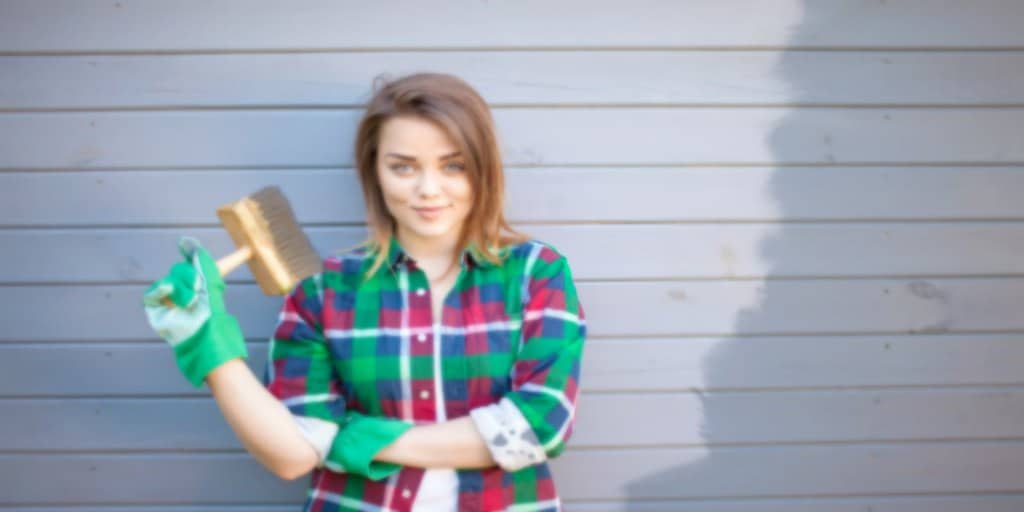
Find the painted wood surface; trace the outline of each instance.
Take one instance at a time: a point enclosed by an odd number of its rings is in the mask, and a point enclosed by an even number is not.
[[[306,481],[279,481],[242,449],[206,390],[193,390],[178,374],[168,347],[148,329],[140,308],[141,291],[177,259],[174,241],[182,234],[198,235],[215,255],[231,250],[213,209],[268,184],[281,185],[318,251],[325,255],[362,239],[363,207],[350,159],[354,126],[375,76],[429,70],[458,74],[479,89],[494,110],[507,170],[508,214],[518,228],[559,248],[570,259],[590,324],[577,430],[554,470],[567,510],[672,512],[1014,512],[1024,509],[1024,315],[1024,200],[1024,3],[1012,1],[717,0],[541,3],[460,2],[450,9],[394,3],[307,2],[302,9],[277,2],[181,2],[10,0],[0,6],[0,338],[0,511],[284,512],[302,503]],[[263,297],[245,268],[228,277],[227,305],[241,320],[250,348],[249,368],[261,376],[280,297]]]

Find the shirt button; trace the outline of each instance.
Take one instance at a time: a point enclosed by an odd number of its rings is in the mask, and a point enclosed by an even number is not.
[[[429,398],[430,394],[429,391],[425,390],[424,390],[420,392],[420,398],[425,399]]]
[[[422,333],[418,335],[417,339],[421,342],[425,342],[427,339],[427,335]]]
[[[402,494],[401,494],[403,498],[407,499],[411,497],[411,491],[407,488],[405,489],[403,489]]]
[[[417,296],[423,296],[426,294],[426,290],[422,288],[418,289],[415,292]]]

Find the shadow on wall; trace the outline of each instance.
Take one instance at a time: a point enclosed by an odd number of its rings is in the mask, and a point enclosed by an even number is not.
[[[797,387],[839,381],[822,368],[844,368],[844,349],[857,340],[839,341],[826,351],[820,348],[824,338],[800,333],[842,333],[871,327],[864,323],[876,317],[862,314],[876,304],[870,299],[877,290],[880,302],[883,285],[861,291],[854,297],[838,298],[840,279],[741,279],[714,283],[726,287],[737,312],[731,329],[741,338],[681,338],[675,350],[707,351],[702,362],[705,389],[678,403],[700,404],[667,415],[696,423],[677,427],[676,432],[699,431],[704,445],[672,447],[652,453],[653,467],[644,468],[649,474],[625,485],[626,509],[648,512],[686,510],[690,512],[807,512],[827,510],[862,511],[877,505],[868,500],[816,500],[808,496],[876,493],[892,486],[872,470],[883,467],[885,457],[865,446],[827,443],[844,434],[830,428],[843,403],[828,402],[829,392],[770,391],[747,392],[753,388]],[[811,162],[836,162],[827,116],[845,114],[836,108],[795,108],[781,115],[768,140],[775,167],[764,194],[771,195],[780,218],[806,220],[815,191],[809,179],[820,175],[824,167]],[[821,265],[804,229],[821,229],[823,224],[785,224],[765,228],[757,250],[763,272],[774,277],[837,275],[836,265]],[[776,65],[777,76],[787,85],[791,102],[800,104],[821,103],[824,91],[839,79],[871,83],[870,77],[842,77],[851,70],[828,66],[825,75],[821,66],[802,65],[808,52],[782,52]],[[803,17],[790,36],[790,47],[814,44],[815,36],[850,22],[836,19],[845,14],[832,3],[805,2]],[[846,146],[845,150],[871,156],[871,149]],[[903,311],[889,312],[886,319],[899,319]],[[700,411],[703,417],[690,417],[691,411]],[[855,261],[857,256],[847,254],[846,261]],[[733,501],[730,497],[758,499]],[[749,170],[729,168],[725,172]]]

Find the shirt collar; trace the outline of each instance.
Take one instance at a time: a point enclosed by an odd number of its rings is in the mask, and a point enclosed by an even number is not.
[[[396,236],[392,235],[390,239],[390,243],[386,260],[389,264],[391,268],[394,268],[399,264],[411,259],[401,246]],[[478,256],[474,250],[476,244],[470,243],[468,247],[462,251],[462,259],[460,263],[463,267],[470,264],[481,267],[492,267],[494,264],[485,258]]]

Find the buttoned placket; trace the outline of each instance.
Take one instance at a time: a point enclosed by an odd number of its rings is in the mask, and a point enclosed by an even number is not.
[[[406,255],[403,259],[410,276],[415,275],[417,283],[413,293],[419,300],[424,302],[423,306],[430,312],[432,336],[422,332],[418,333],[414,338],[420,343],[425,343],[432,337],[433,340],[432,351],[433,385],[433,393],[429,390],[421,389],[417,395],[420,400],[429,400],[433,395],[435,406],[435,421],[439,423],[447,420],[443,391],[443,380],[441,359],[442,355],[442,341],[444,321],[444,306],[436,319],[433,312],[432,297],[433,291],[429,289],[429,284],[425,272],[419,268],[415,261]],[[464,261],[460,261],[460,271],[448,294],[455,293],[463,276],[466,266]],[[443,300],[447,302],[447,295]]]
[[[423,270],[419,268],[415,261],[406,255],[403,259],[410,279],[412,297],[409,300],[411,304],[414,300],[419,302],[416,306],[426,308],[430,313],[431,322],[430,329],[434,335],[431,355],[433,374],[432,383],[433,393],[427,389],[421,389],[413,396],[421,400],[429,400],[432,395],[436,398],[441,396],[438,390],[440,379],[440,341],[437,335],[438,330],[437,325],[438,320],[433,318],[430,289],[428,289],[429,283]],[[434,417],[436,422],[444,421],[443,403],[434,402]],[[421,332],[414,337],[420,343],[426,343],[429,338],[425,333]],[[425,326],[417,325],[411,326],[414,331],[421,329]]]
[[[426,303],[421,303],[430,313],[432,337],[422,332],[415,335],[416,342],[425,343],[432,338],[433,343],[431,347],[433,375],[432,381],[434,402],[434,416],[436,424],[447,420],[443,390],[443,380],[441,359],[442,355],[442,339],[444,320],[444,307],[442,306],[438,319],[434,317],[432,299],[433,291],[429,289],[429,282],[424,271],[416,265],[414,260],[403,254],[402,264],[410,279],[411,290],[410,303],[415,299]],[[463,259],[460,263],[460,271],[448,294],[456,293],[466,269],[466,265]],[[400,496],[407,501],[413,498],[413,489],[405,487],[400,490]],[[417,396],[420,400],[429,400],[431,396],[431,391],[421,388]],[[447,295],[443,300],[447,302]],[[414,328],[419,329],[419,325]]]

